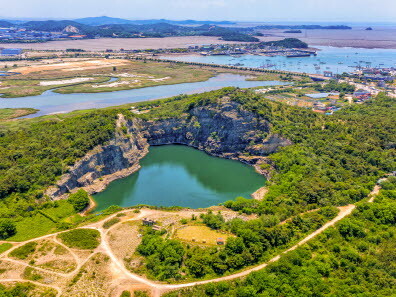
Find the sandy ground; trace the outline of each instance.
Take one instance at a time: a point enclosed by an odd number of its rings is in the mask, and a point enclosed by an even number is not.
[[[96,69],[106,67],[117,66],[124,65],[131,62],[126,60],[118,59],[107,60],[105,59],[94,59],[96,60],[91,60],[71,62],[59,63],[52,64],[36,65],[24,67],[16,68],[15,72],[17,71],[23,74],[28,74],[33,72],[48,71],[54,70],[69,71],[80,71],[92,69]]]
[[[73,79],[66,80],[52,81],[41,81],[40,84],[42,86],[46,86],[57,85],[66,84],[77,83],[84,82],[94,79],[92,78],[75,78]]]
[[[89,51],[103,51],[107,49],[118,50],[122,48],[127,50],[144,49],[173,48],[186,48],[190,46],[208,44],[233,44],[237,42],[231,42],[220,40],[216,37],[196,36],[188,36],[184,37],[151,38],[105,38],[81,40],[59,41],[54,41],[45,43],[25,44],[20,44],[16,43],[10,44],[3,44],[0,46],[7,48],[20,48],[38,50],[64,50],[68,48],[77,48]]]

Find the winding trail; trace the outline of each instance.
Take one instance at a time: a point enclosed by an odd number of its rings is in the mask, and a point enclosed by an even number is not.
[[[282,252],[265,263],[252,267],[234,274],[212,279],[179,284],[166,284],[153,281],[129,271],[125,266],[122,259],[120,259],[115,255],[110,246],[108,233],[118,225],[128,221],[138,221],[145,217],[162,213],[162,211],[150,209],[141,209],[140,212],[131,218],[122,220],[116,224],[107,229],[103,229],[103,222],[115,217],[121,213],[130,213],[132,209],[127,209],[114,214],[98,222],[93,223],[86,226],[79,227],[79,229],[94,229],[100,232],[101,236],[101,241],[98,247],[86,258],[82,259],[70,248],[65,245],[56,238],[57,235],[67,231],[62,231],[21,242],[13,242],[14,246],[0,256],[0,260],[21,264],[25,266],[33,268],[43,272],[54,274],[58,276],[67,278],[72,277],[79,272],[84,265],[92,256],[100,252],[108,255],[113,265],[117,268],[123,280],[130,280],[141,284],[152,290],[152,296],[157,297],[168,291],[210,283],[231,280],[247,276],[250,272],[258,271],[268,266],[268,264],[278,261],[282,255],[294,250],[306,243],[352,213],[356,206],[352,204],[346,206],[338,207],[339,211],[338,215],[288,249]],[[68,273],[62,273],[34,266],[22,261],[9,258],[9,253],[21,246],[29,242],[40,240],[49,239],[55,243],[65,248],[73,257],[76,263],[76,268],[72,271]],[[62,288],[56,286],[28,280],[22,279],[0,279],[0,282],[30,282],[37,285],[53,288],[57,291],[57,296],[62,296]],[[381,189],[377,184],[368,196],[368,203],[372,203]]]

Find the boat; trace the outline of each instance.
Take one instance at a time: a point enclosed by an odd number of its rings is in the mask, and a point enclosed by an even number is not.
[[[310,54],[306,54],[300,53],[302,54],[292,54],[286,55],[287,58],[302,57],[310,57]]]

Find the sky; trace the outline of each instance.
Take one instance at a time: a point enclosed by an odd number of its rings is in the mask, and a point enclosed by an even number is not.
[[[34,18],[45,19],[69,19],[93,16],[107,16],[131,19],[156,19],[161,18],[177,20],[189,19],[202,20],[258,21],[263,22],[279,21],[345,22],[396,22],[396,0],[0,0],[0,17],[18,19]]]

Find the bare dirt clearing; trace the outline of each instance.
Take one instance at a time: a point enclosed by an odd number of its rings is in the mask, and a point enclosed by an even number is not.
[[[178,229],[175,233],[175,237],[181,240],[191,242],[189,243],[194,243],[208,245],[216,245],[218,240],[221,239],[222,242],[225,242],[230,235],[230,234],[223,233],[213,230],[206,226],[186,226]]]
[[[121,260],[128,256],[131,256],[135,251],[138,245],[140,244],[141,240],[138,236],[139,234],[139,224],[136,222],[126,222],[118,225],[111,229],[108,235],[110,247],[111,247],[115,255]]]
[[[129,60],[117,59],[108,60],[104,59],[93,59],[95,60],[90,60],[60,63],[39,65],[35,65],[24,67],[17,68],[14,70],[24,75],[35,72],[50,71],[81,71],[101,68],[108,67],[125,65],[129,63]]]
[[[49,86],[65,84],[71,84],[84,82],[92,80],[94,78],[75,78],[67,80],[49,81],[41,81],[39,84],[42,86]]]

